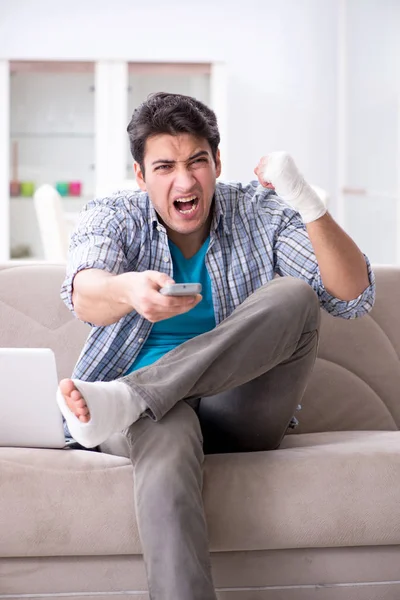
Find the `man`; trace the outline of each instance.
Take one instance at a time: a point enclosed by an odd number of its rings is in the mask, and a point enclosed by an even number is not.
[[[116,432],[124,431],[134,467],[136,511],[152,600],[214,600],[202,495],[203,435],[206,453],[277,449],[294,416],[316,358],[320,305],[337,317],[352,318],[368,313],[374,302],[374,280],[368,261],[328,214],[322,202],[299,173],[291,157],[281,152],[264,157],[255,170],[260,184],[215,183],[221,169],[218,126],[213,111],[191,97],[161,93],[153,95],[135,111],[128,129],[136,176],[141,192],[126,192],[89,203],[72,238],[68,268],[62,294],[71,311],[93,326],[72,378],[61,382],[57,400],[74,439],[88,448],[100,445]],[[159,289],[173,281],[202,283],[204,293],[193,298],[164,296]]]

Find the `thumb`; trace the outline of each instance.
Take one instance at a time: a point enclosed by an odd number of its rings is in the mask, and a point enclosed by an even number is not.
[[[155,271],[149,271],[148,274],[149,279],[154,283],[160,288],[165,287],[163,286],[174,284],[175,282],[171,277],[164,273],[159,272]]]

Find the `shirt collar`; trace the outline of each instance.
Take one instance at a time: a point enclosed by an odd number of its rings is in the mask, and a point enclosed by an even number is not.
[[[219,229],[227,234],[231,234],[227,213],[226,198],[225,198],[221,187],[217,183],[214,195],[213,204],[214,212],[212,221],[211,226],[211,231],[215,232]]]
[[[152,233],[158,225],[160,225],[156,211],[148,196],[147,197],[149,208],[149,223],[151,231]]]

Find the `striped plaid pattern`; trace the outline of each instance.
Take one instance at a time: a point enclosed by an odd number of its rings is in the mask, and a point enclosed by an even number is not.
[[[271,190],[265,189],[253,182],[246,186],[239,183],[220,183],[216,185],[213,218],[210,231],[210,242],[206,258],[206,264],[211,279],[216,324],[228,317],[236,307],[258,288],[274,278],[275,274],[298,277],[309,283],[318,295],[321,306],[333,315],[350,319],[366,314],[373,306],[375,293],[374,278],[367,258],[370,285],[358,298],[348,302],[332,297],[324,288],[315,256],[304,225],[297,213],[283,203]],[[72,312],[72,279],[81,269],[98,268],[117,274],[129,271],[157,270],[173,277],[173,269],[166,230],[159,221],[147,194],[143,192],[121,191],[110,197],[92,200],[86,206],[71,240],[66,278],[62,286],[61,297]],[[89,381],[117,379],[129,369],[150,333],[152,324],[133,311],[116,323],[105,327],[93,326],[74,371],[73,377]]]

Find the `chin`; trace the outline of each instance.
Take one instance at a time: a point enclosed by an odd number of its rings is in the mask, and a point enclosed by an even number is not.
[[[173,230],[180,234],[189,235],[195,233],[201,229],[201,225],[196,225],[198,226],[181,226],[173,227]]]

